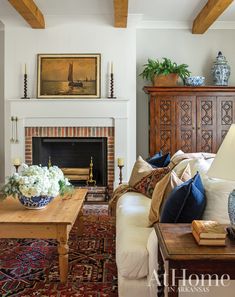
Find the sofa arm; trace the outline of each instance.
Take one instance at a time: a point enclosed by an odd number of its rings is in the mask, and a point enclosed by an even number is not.
[[[147,245],[147,249],[149,254],[149,273],[147,277],[147,282],[149,287],[150,295],[152,297],[156,297],[157,295],[157,282],[155,278],[154,273],[157,273],[158,265],[158,240],[154,229],[153,229],[149,236]]]

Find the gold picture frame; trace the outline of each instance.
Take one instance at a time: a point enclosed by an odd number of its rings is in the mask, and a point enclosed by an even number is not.
[[[101,54],[38,54],[37,65],[38,72],[37,81],[37,98],[45,99],[82,98],[100,98],[100,84]]]

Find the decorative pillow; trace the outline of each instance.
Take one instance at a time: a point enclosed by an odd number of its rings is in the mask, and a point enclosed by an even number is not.
[[[136,191],[141,193],[145,195],[150,198],[152,197],[153,192],[156,185],[170,170],[168,167],[163,167],[165,168],[157,168],[155,169],[150,173],[146,176],[142,178],[139,182],[136,183],[133,187]]]
[[[152,197],[151,205],[149,215],[149,226],[151,226],[155,223],[159,221],[160,216],[160,212],[162,204],[174,188],[179,185],[191,178],[190,166],[188,165],[185,169],[181,176],[177,176],[175,172],[173,171],[170,172],[165,176],[156,184]]]
[[[214,158],[205,159],[203,158],[195,158],[193,159],[187,159],[183,160],[173,169],[178,176],[180,176],[181,172],[185,169],[187,165],[189,165],[191,170],[192,176],[194,176],[198,171],[200,175],[203,183],[203,181],[204,177],[209,169],[214,159]]]
[[[211,153],[205,153],[201,152],[197,153],[183,153],[182,155],[182,151],[179,151],[175,153],[171,159],[170,164],[168,166],[172,169],[182,161],[186,159],[197,159],[202,158],[206,160],[215,157],[215,154]]]
[[[154,169],[151,165],[144,160],[143,159],[141,156],[139,156],[133,167],[130,179],[129,180],[129,186],[132,187],[137,183],[144,177],[151,173]]]
[[[153,156],[147,159],[146,161],[154,167],[160,168],[165,167],[167,167],[170,162],[170,154],[168,153],[164,155],[162,155],[161,151],[158,153],[157,153]]]
[[[204,185],[207,199],[207,203],[203,217],[204,220],[215,220],[221,223],[225,224],[229,224],[230,222],[228,214],[228,197],[230,193],[235,187],[235,182],[233,181],[229,181],[218,179],[213,178],[209,178],[205,176],[203,180]]]
[[[190,167],[193,177],[198,171],[201,177],[203,185],[203,180],[205,176],[206,176],[209,169],[214,159],[214,158],[207,159],[199,158],[200,159],[195,159],[190,162]]]
[[[163,209],[161,216],[160,222],[165,223],[190,223],[196,219],[201,219],[206,205],[206,198],[204,189],[199,173],[197,173],[193,178],[176,187],[171,193],[168,198],[164,204]]]

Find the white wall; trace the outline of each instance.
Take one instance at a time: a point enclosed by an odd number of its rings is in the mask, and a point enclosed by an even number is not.
[[[235,30],[210,30],[206,33],[202,35],[193,35],[189,30],[137,29],[137,74],[141,73],[143,68],[142,65],[146,63],[148,58],[157,58],[168,57],[178,63],[185,63],[189,65],[189,68],[193,75],[201,75],[206,76],[207,84],[211,84],[211,70],[212,64],[219,50],[225,55],[231,67],[230,85],[235,85],[235,57],[234,53],[235,43]],[[150,84],[150,82],[143,81],[142,77],[137,77],[137,153],[147,157],[148,155],[148,96],[144,93],[142,89],[144,85]]]
[[[0,185],[4,180],[4,27],[2,23],[0,21]]]
[[[23,94],[23,64],[27,63],[29,81],[28,84],[28,95],[32,98],[36,98],[37,66],[37,53],[101,53],[101,97],[108,97],[108,66],[110,61],[114,62],[115,95],[119,98],[124,98],[130,100],[130,119],[129,123],[132,132],[130,138],[131,147],[128,152],[128,156],[131,166],[135,160],[136,154],[136,31],[134,28],[122,29],[117,29],[112,26],[112,20],[108,20],[102,17],[102,20],[95,19],[96,16],[89,17],[89,16],[79,18],[75,16],[70,18],[46,16],[47,29],[43,30],[33,30],[22,23],[22,26],[11,24],[5,24],[5,64],[6,68],[5,73],[5,98],[8,99],[20,98]]]

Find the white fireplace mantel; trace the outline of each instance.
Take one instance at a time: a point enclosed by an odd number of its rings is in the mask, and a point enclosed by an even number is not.
[[[123,157],[125,161],[123,176],[125,182],[130,174],[131,167],[133,163],[132,145],[130,142],[131,128],[129,121],[129,100],[121,99],[101,99],[17,99],[7,100],[6,109],[6,137],[5,141],[6,149],[6,177],[13,171],[11,163],[15,157],[20,157],[24,162],[25,156],[25,127],[83,127],[87,126],[94,127],[115,127],[115,185],[118,184],[119,174],[117,163],[117,157]],[[11,133],[11,117],[18,117],[18,133],[19,143],[10,143]]]

